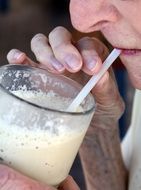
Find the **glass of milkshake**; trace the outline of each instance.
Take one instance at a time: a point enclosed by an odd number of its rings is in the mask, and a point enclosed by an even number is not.
[[[0,67],[0,163],[5,164],[32,178],[50,185],[57,186],[66,178],[69,172],[86,132],[94,113],[94,109],[95,105],[93,97],[90,93],[75,113],[65,111],[81,89],[79,84],[72,80],[63,76],[51,74],[45,70],[22,65],[7,65]]]

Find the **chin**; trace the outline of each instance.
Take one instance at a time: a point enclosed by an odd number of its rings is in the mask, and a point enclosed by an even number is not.
[[[136,84],[132,84],[132,86],[136,89],[141,90],[141,86],[140,86]]]
[[[121,57],[121,60],[127,71],[129,79],[130,79],[132,86],[136,89],[140,89],[141,91],[141,70],[140,61],[141,59],[138,59],[131,57],[127,59],[127,57],[125,58],[126,57]]]
[[[132,86],[136,89],[137,89],[141,90],[141,79],[137,78],[139,79],[132,78],[129,76]]]

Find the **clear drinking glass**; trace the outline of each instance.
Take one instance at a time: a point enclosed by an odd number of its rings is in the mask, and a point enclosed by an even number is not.
[[[83,139],[94,113],[94,107],[95,105],[94,100],[91,94],[89,94],[78,110],[78,112],[70,113],[65,111],[82,87],[79,84],[72,80],[63,76],[52,74],[43,69],[35,68],[23,65],[8,65],[0,67],[0,162],[14,168],[18,171],[32,178],[51,185],[56,186],[60,184],[67,176]]]

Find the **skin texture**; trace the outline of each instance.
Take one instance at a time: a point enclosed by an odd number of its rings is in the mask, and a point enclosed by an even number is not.
[[[120,147],[120,142],[118,134],[118,121],[124,110],[124,104],[121,98],[111,69],[101,79],[92,91],[97,103],[97,108],[95,114],[80,151],[81,158],[85,176],[87,189],[90,190],[123,190],[127,189],[127,173],[122,158]],[[132,83],[135,88],[141,89],[141,24],[140,26],[141,13],[140,9],[141,5],[141,0],[70,0],[70,12],[72,24],[78,30],[85,33],[100,30],[108,41],[115,47],[122,49],[123,51],[120,57],[128,73]],[[37,67],[42,67],[55,73],[63,73],[83,84],[88,80],[89,76],[98,73],[101,67],[102,62],[107,55],[108,51],[104,44],[96,39],[87,37],[83,38],[78,41],[74,41],[69,31],[62,27],[58,27],[51,31],[48,37],[42,34],[37,34],[31,41],[31,48],[34,53],[39,64],[35,63],[24,53],[14,49],[10,51],[7,57],[9,62],[9,63],[26,64],[30,64]],[[77,185],[68,180],[60,187],[63,189],[68,189],[75,190],[79,189]]]
[[[56,190],[56,188],[51,187],[44,184],[38,182],[23,175],[6,166],[2,165],[0,165],[0,189],[3,190],[37,190]],[[79,188],[71,176],[68,176],[64,182],[60,185],[59,190],[79,190]]]
[[[54,190],[56,189],[48,186],[43,185],[45,184],[41,184],[36,181],[30,179],[25,176],[22,175],[15,171],[11,169],[6,166],[2,165],[0,165],[0,189],[3,190],[9,190],[7,189],[15,190],[13,189],[18,190],[18,189],[23,190],[33,190],[31,189],[36,190]]]
[[[141,12],[138,10],[141,6],[141,0],[111,0],[110,1],[106,0],[93,0],[83,1],[71,0],[70,4],[70,8],[71,18],[74,27],[83,32],[89,32],[93,31],[100,30],[109,42],[115,47],[126,49],[134,49],[141,50],[141,24],[140,26]],[[128,72],[132,82],[135,88],[141,88],[141,71],[140,73],[141,67],[140,61],[141,57],[141,53],[140,50],[137,54],[128,56],[126,55],[121,55],[121,59],[126,68]],[[85,22],[84,20],[85,17]]]

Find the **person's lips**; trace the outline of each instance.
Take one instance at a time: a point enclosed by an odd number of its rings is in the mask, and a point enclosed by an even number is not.
[[[141,49],[129,49],[121,48],[117,48],[119,49],[123,52],[120,54],[128,56],[133,56],[141,54]]]

